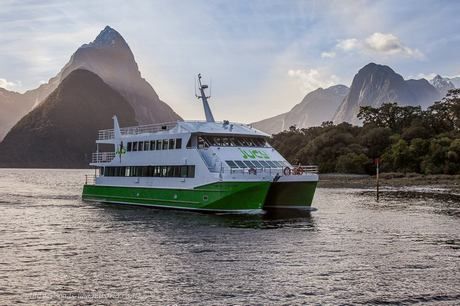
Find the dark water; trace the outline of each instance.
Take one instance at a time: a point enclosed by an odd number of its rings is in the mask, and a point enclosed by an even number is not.
[[[384,194],[381,202],[376,204],[371,193],[349,190],[319,189],[313,203],[319,210],[310,214],[218,215],[144,208],[132,208],[81,202],[80,197],[83,174],[92,172],[77,170],[13,170],[1,169],[0,174],[0,304],[10,305],[16,303],[52,305],[57,304],[247,304],[362,304],[409,304],[426,302],[436,305],[460,304],[460,204],[453,201],[438,201],[432,198],[402,198]]]

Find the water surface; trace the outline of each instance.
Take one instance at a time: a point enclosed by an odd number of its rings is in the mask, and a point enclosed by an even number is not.
[[[0,304],[10,305],[17,303],[50,305],[57,304],[232,304],[291,304],[295,303],[340,304],[411,304],[420,302],[448,305],[460,304],[460,203],[434,197],[402,197],[384,193],[379,203],[374,202],[373,193],[346,189],[318,189],[313,204],[319,210],[311,213],[248,215],[211,214],[81,202],[80,196],[85,174],[91,174],[90,170],[22,170],[0,169]]]

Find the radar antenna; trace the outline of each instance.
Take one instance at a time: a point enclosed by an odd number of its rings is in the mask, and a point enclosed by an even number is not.
[[[209,88],[208,87],[208,85],[202,84],[201,79],[202,78],[200,72],[198,75],[198,88],[200,92],[201,96],[197,95],[196,90],[196,85],[195,88],[195,94],[197,98],[202,100],[205,113],[206,121],[209,122],[215,122],[213,115],[209,106],[208,101],[211,97],[210,94],[208,97],[205,92],[205,89]]]

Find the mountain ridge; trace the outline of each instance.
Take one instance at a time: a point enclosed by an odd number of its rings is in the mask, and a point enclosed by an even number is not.
[[[90,161],[91,153],[95,151],[95,140],[98,130],[112,126],[112,115],[117,115],[121,125],[136,125],[134,110],[126,99],[94,73],[86,70],[78,69],[71,72],[47,98],[17,123],[9,132],[0,144],[0,167],[41,168],[87,168]],[[111,115],[104,110],[108,108],[112,110]]]

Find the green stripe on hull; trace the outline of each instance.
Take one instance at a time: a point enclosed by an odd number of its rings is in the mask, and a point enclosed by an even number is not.
[[[300,208],[309,209],[311,206],[316,188],[317,182],[273,182],[270,188],[264,204],[264,208],[293,208],[295,209]]]
[[[84,185],[82,198],[83,200],[125,204],[142,205],[147,206],[210,211],[236,211],[261,209],[270,186],[270,182],[220,182],[202,186],[192,189],[165,189],[159,188],[137,187],[106,186],[96,185]]]

